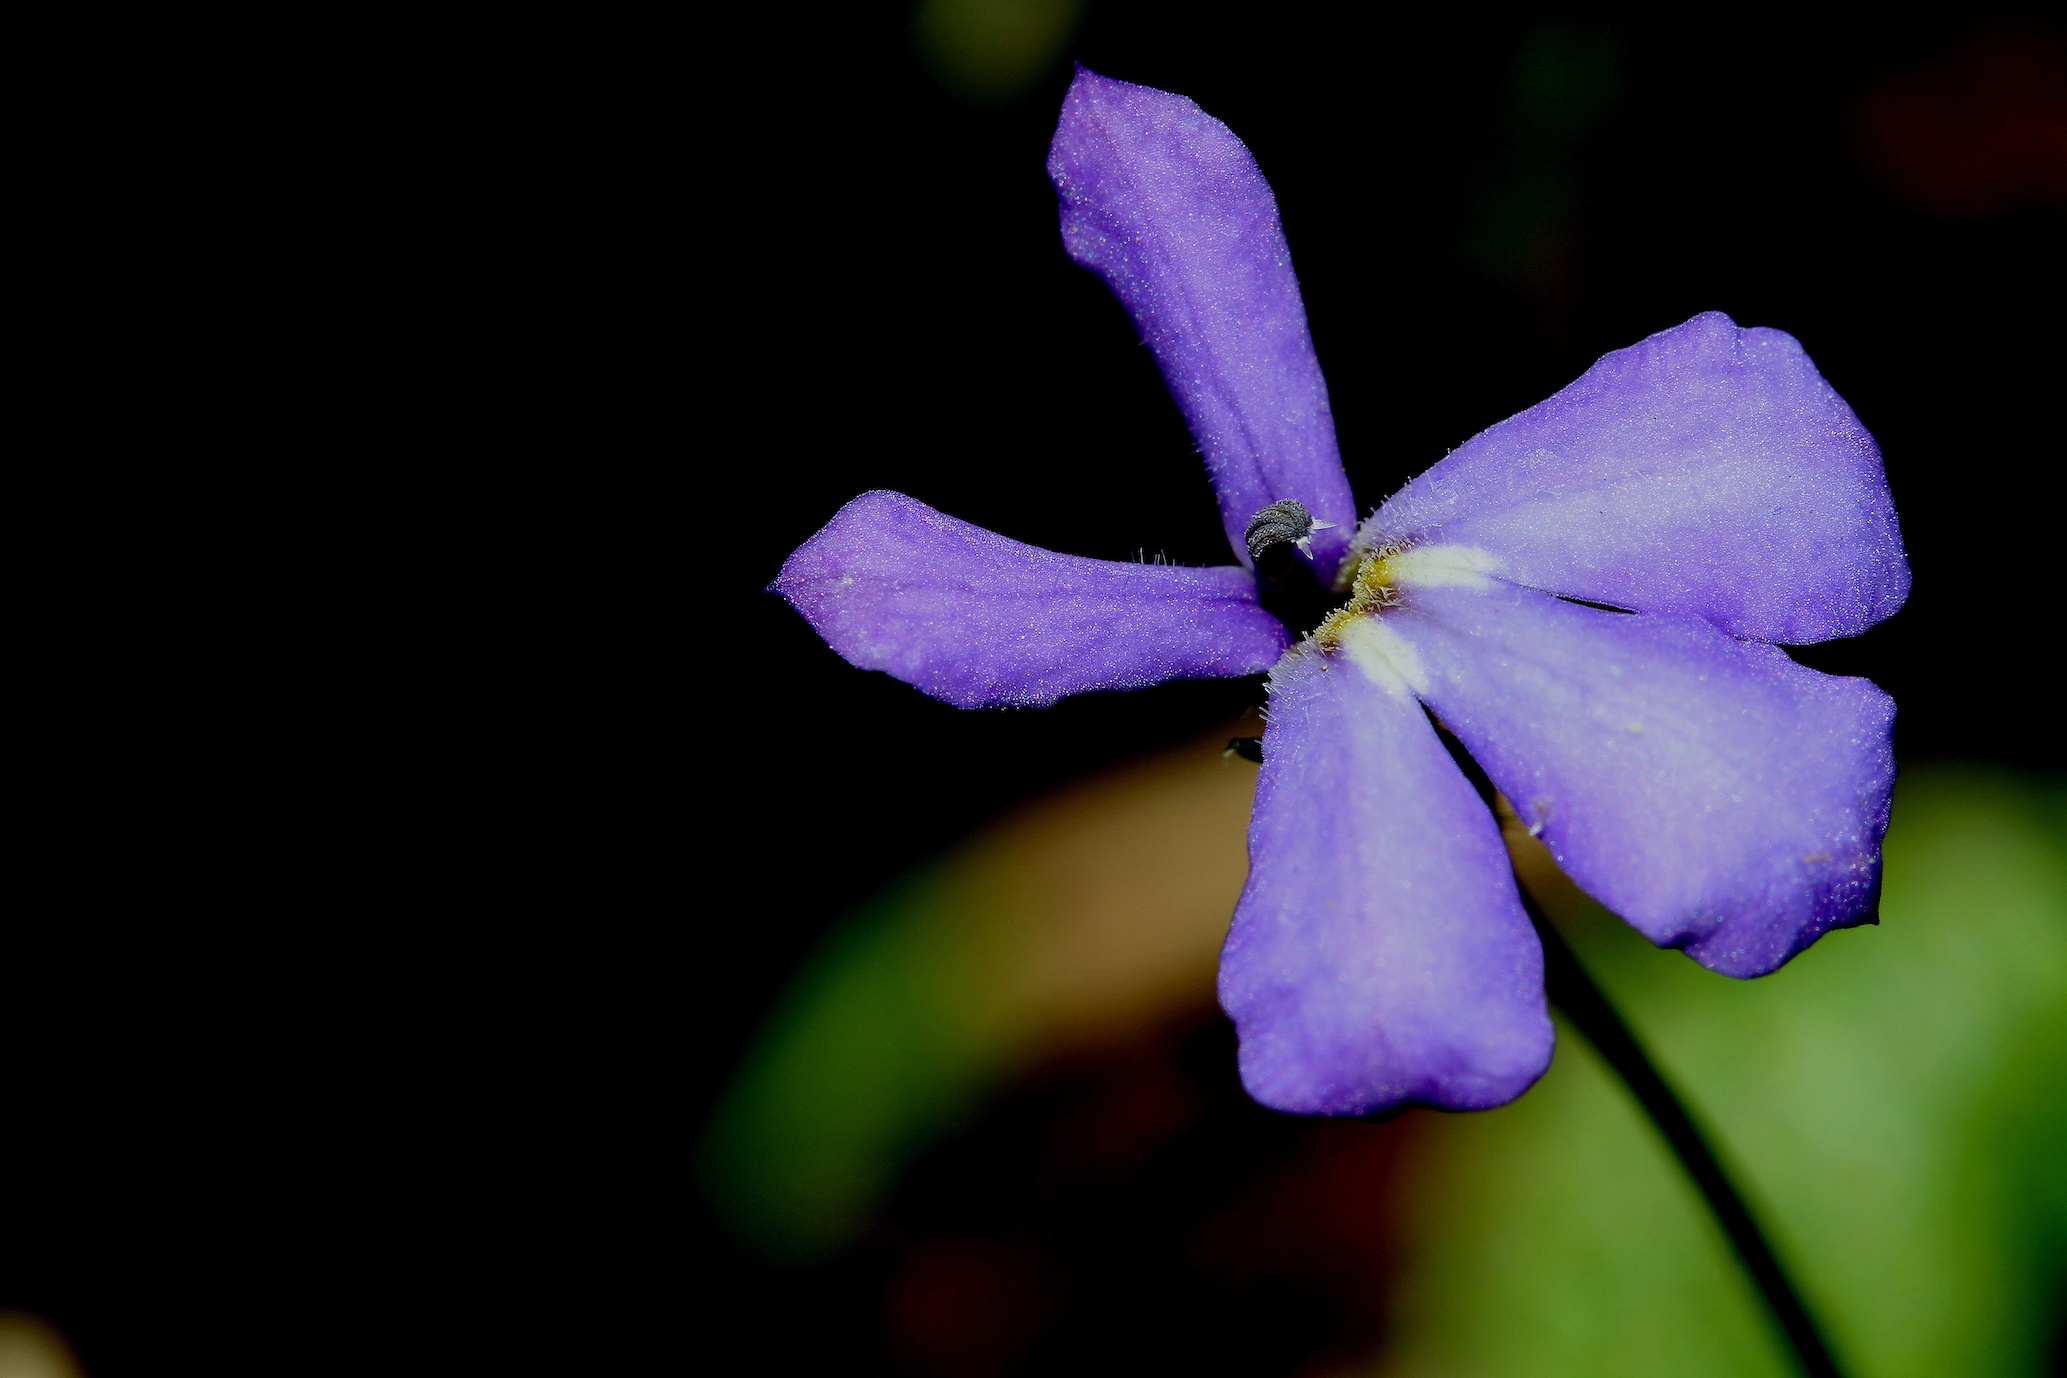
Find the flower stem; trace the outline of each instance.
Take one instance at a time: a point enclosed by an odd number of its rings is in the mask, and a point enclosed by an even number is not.
[[[1545,982],[1550,999],[1595,1048],[1637,1099],[1695,1182],[1771,1310],[1804,1373],[1810,1378],[1840,1378],[1840,1371],[1816,1325],[1743,1201],[1694,1122],[1601,989],[1591,979],[1562,935],[1522,887],[1522,900],[1539,934],[1545,955]]]

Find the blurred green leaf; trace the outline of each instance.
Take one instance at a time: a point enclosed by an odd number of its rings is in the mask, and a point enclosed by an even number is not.
[[[1029,92],[1062,56],[1081,16],[1082,0],[921,0],[914,21],[914,39],[941,81],[966,99],[985,104],[1005,103]]]
[[[1253,765],[1223,759],[1224,731],[1079,781],[1005,817],[837,926],[782,999],[717,1111],[706,1139],[703,1165],[712,1197],[745,1238],[773,1257],[800,1260],[822,1255],[855,1236],[916,1150],[954,1126],[999,1080],[1056,1048],[1103,1040],[1211,999],[1215,957],[1246,872],[1244,839],[1257,775]]]
[[[980,1091],[1000,1054],[995,1031],[985,1028],[980,994],[990,988],[981,954],[982,922],[958,921],[956,900],[937,872],[927,870],[846,921],[812,959],[757,1042],[715,1117],[704,1151],[704,1172],[714,1200],[743,1237],[771,1258],[801,1260],[821,1255],[852,1238],[913,1149],[952,1124]]]
[[[2040,1374],[2060,1291],[2067,1216],[2067,850],[2060,790],[2006,774],[1942,768],[1905,774],[1888,842],[1882,926],[1833,934],[1773,977],[1740,984],[1655,948],[1593,907],[1568,915],[1574,945],[1708,1125],[1850,1371],[1861,1378]],[[1380,1372],[1514,1378],[1776,1375],[1791,1371],[1723,1239],[1651,1126],[1578,1038],[1564,1029],[1552,1072],[1514,1107],[1484,1115],[1435,1117],[1429,1129],[1393,1344]]]

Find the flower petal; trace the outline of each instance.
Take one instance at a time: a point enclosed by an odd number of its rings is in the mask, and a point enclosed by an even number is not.
[[[1253,577],[1238,567],[1195,568],[1100,561],[1047,552],[952,518],[900,493],[878,490],[854,499],[788,559],[770,590],[783,595],[841,655],[860,668],[879,670],[959,707],[1048,706],[1060,697],[1089,690],[1134,690],[1172,679],[1239,676],[1268,670],[1289,640],[1282,624],[1258,605]]]
[[[1357,1115],[1415,1100],[1453,1109],[1488,1108],[1519,1096],[1547,1067],[1553,1040],[1542,983],[1542,951],[1520,904],[1498,826],[1444,749],[1412,695],[1384,684],[1350,655],[1325,656],[1309,642],[1285,658],[1272,675],[1266,751],[1249,837],[1251,871],[1222,958],[1219,994],[1240,1032],[1243,1083],[1261,1104],[1296,1113]]]
[[[1640,611],[1702,615],[1733,635],[1798,645],[1857,633],[1897,611],[1910,587],[1906,560],[1876,444],[1791,336],[1773,329],[1738,329],[1727,316],[1713,311],[1601,359],[1580,379],[1538,406],[1489,428],[1407,485],[1372,518],[1360,542],[1373,548],[1404,539],[1480,547],[1497,558],[1499,574],[1519,584]]]
[[[1121,300],[1153,353],[1207,463],[1230,543],[1246,565],[1244,534],[1253,515],[1272,502],[1296,498],[1316,519],[1336,524],[1313,535],[1311,558],[1324,577],[1335,570],[1357,518],[1341,465],[1328,400],[1273,196],[1249,152],[1230,130],[1184,97],[1103,77],[1080,67],[1064,104],[1047,167],[1061,200],[1063,240],[1073,260],[1101,276]]]
[[[1705,966],[1739,978],[1770,973],[1832,928],[1870,920],[1892,778],[1892,700],[1865,679],[1830,677],[1796,665],[1775,647],[1731,640],[1699,618],[1607,613],[1488,579],[1480,591],[1459,583],[1402,589],[1403,605],[1382,615],[1413,652],[1416,686],[1578,885],[1660,945],[1682,947]]]

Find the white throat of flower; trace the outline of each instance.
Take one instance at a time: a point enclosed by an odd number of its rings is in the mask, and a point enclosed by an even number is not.
[[[1399,606],[1414,588],[1453,587],[1482,592],[1490,589],[1497,562],[1488,551],[1463,545],[1412,546],[1400,543],[1359,554],[1348,582],[1350,601],[1330,614],[1311,634],[1310,640],[1321,652],[1340,652],[1382,687],[1397,695],[1425,691],[1426,677],[1415,649],[1380,616],[1387,609]]]

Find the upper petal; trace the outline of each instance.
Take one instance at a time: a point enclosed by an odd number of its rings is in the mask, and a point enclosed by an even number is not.
[[[1248,151],[1232,133],[1188,98],[1103,77],[1080,68],[1065,101],[1047,165],[1061,202],[1063,238],[1073,260],[1099,274],[1119,297],[1151,350],[1204,456],[1232,548],[1247,563],[1243,534],[1257,510],[1282,499],[1298,499],[1316,519],[1336,524],[1314,534],[1311,559],[1324,578],[1336,567],[1357,517],[1342,469],[1326,392],[1272,193]]]
[[[1295,1113],[1355,1115],[1413,1100],[1455,1109],[1491,1107],[1516,1097],[1542,1073],[1554,1041],[1546,1011],[1540,946],[1519,903],[1509,863],[1494,819],[1444,750],[1418,704],[1378,665],[1375,679],[1353,653],[1325,656],[1309,642],[1286,657],[1272,674],[1266,751],[1250,831],[1251,871],[1221,960],[1220,999],[1240,1031],[1243,1082],[1259,1103]]]
[[[1775,969],[1830,929],[1866,920],[1876,889],[1893,769],[1890,745],[1893,702],[1864,679],[1829,677],[1797,665],[1773,646],[1733,641],[1699,618],[1607,613],[1488,579],[1482,586],[1408,586],[1384,619],[1413,650],[1417,690],[1455,732],[1572,878],[1586,891],[1660,945],[1680,946],[1704,965],[1733,976],[1756,976]]]
[[[1289,640],[1281,623],[1258,605],[1253,577],[1239,567],[1196,568],[1129,564],[1061,555],[1032,547],[948,516],[902,494],[879,490],[855,498],[789,558],[773,585],[841,655],[860,668],[882,671],[959,707],[1045,706],[1066,695],[1096,689],[1134,690],[1172,679],[1238,676],[1267,670]]]
[[[1480,547],[1498,557],[1503,577],[1552,592],[1644,611],[1699,614],[1734,635],[1798,645],[1857,633],[1900,608],[1910,575],[1876,443],[1790,335],[1771,329],[1738,329],[1727,316],[1713,311],[1604,357],[1577,381],[1538,406],[1489,428],[1407,485],[1371,519],[1362,541],[1375,548],[1403,538]]]

